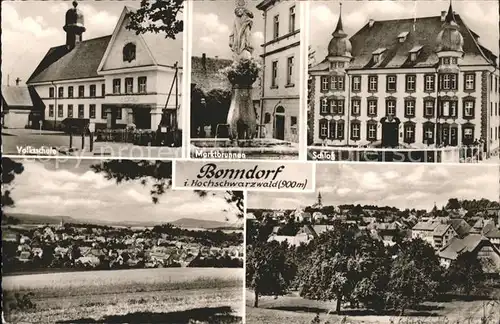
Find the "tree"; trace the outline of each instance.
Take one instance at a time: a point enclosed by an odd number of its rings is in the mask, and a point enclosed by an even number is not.
[[[475,289],[477,285],[484,277],[483,269],[481,264],[474,253],[470,252],[464,252],[458,256],[456,260],[452,261],[446,272],[446,282],[456,291],[468,295]]]
[[[299,294],[304,298],[325,301],[336,300],[336,311],[338,315],[341,310],[341,305],[344,298],[351,295],[359,278],[359,264],[357,264],[355,258],[358,251],[356,244],[356,229],[338,222],[334,226],[334,230],[322,234],[317,240],[313,241],[314,250],[310,254],[300,274],[302,286]]]
[[[291,282],[295,276],[296,268],[287,260],[286,253],[288,247],[287,243],[280,244],[274,241],[264,243],[260,242],[253,245],[247,245],[246,262],[246,285],[254,290],[254,307],[258,307],[259,296],[265,295],[278,296],[286,293]]]
[[[140,8],[135,11],[129,12],[128,17],[130,21],[126,28],[136,32],[136,34],[141,34],[149,32],[165,34],[166,39],[167,38],[175,39],[177,34],[183,31],[183,22],[181,19],[181,15],[183,7],[183,0],[156,0],[152,1],[148,0],[141,0]]]
[[[163,161],[157,160],[153,162],[144,160],[140,161],[128,160],[112,160],[102,162],[98,164],[91,165],[91,168],[94,172],[103,174],[107,180],[115,179],[117,184],[127,181],[139,180],[144,186],[152,182],[150,193],[153,203],[158,203],[159,197],[166,193],[171,186],[172,182],[172,161]],[[238,209],[238,217],[243,218],[244,200],[244,196],[242,191],[237,191],[227,190],[224,198],[228,204],[233,205]],[[207,196],[208,191],[198,190],[195,192],[202,198]]]
[[[231,91],[224,89],[212,89],[206,93],[206,108],[208,116],[208,121],[211,127],[211,134],[212,136],[216,135],[216,129],[218,124],[226,124],[231,101]]]
[[[461,207],[461,205],[457,198],[450,198],[447,203],[445,208],[448,210],[453,210],[460,209]]]
[[[405,310],[410,307],[415,306],[434,297],[439,286],[442,273],[438,258],[432,247],[421,239],[417,239],[401,243],[399,252],[395,256],[391,269],[386,300],[390,307],[400,310],[400,314],[403,315]]]
[[[2,207],[9,207],[14,206],[14,201],[11,196],[11,187],[16,175],[21,174],[24,170],[22,163],[17,162],[7,157],[2,157],[2,187],[3,185],[1,196],[1,203]]]
[[[202,89],[196,86],[191,86],[191,112],[190,116],[191,130],[191,137],[194,138],[200,137],[204,137],[204,131],[203,129],[207,121],[206,100],[206,96]]]

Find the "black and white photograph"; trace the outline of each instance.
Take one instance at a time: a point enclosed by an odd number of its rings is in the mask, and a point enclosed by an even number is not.
[[[174,158],[181,158],[182,130],[181,107],[183,55],[183,1],[74,1],[10,1],[2,5],[2,135],[3,153],[10,155],[50,155]]]
[[[347,164],[323,163],[316,166],[316,193],[275,193],[249,192],[247,198],[246,225],[246,324],[266,323],[315,324],[338,323],[353,324],[370,323],[393,324],[468,323],[497,324],[500,320],[500,234],[499,173],[498,166],[462,164],[446,165],[397,163],[388,168],[382,163],[355,163]]]
[[[243,191],[176,191],[171,189],[172,165],[171,161],[159,161],[48,159],[13,159],[2,157],[2,278],[4,323],[239,323],[243,323],[244,248],[243,223]]]
[[[246,159],[251,158],[262,159],[298,159],[299,152],[300,78],[300,2],[269,0],[257,1],[235,0],[218,0],[214,1],[196,1],[192,3],[191,77],[190,112],[190,158]]]
[[[499,35],[499,9],[497,1],[315,1],[310,3],[309,13],[308,72],[308,160],[383,162],[498,163],[500,136],[498,39]]]

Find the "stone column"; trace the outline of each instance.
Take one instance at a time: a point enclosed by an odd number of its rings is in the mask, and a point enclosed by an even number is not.
[[[153,130],[157,130],[159,124],[160,124],[162,116],[162,108],[160,107],[154,107],[156,108],[151,108],[150,114],[151,118],[151,129]]]

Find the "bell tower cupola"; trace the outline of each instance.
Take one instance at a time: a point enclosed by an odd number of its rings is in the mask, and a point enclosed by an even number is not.
[[[336,70],[337,72],[341,72],[345,69],[352,58],[351,52],[352,48],[351,42],[349,41],[348,36],[343,30],[342,15],[342,3],[340,3],[339,13],[339,17],[336,28],[332,34],[332,38],[329,43],[328,48],[328,52],[327,59],[330,63],[331,67],[331,70]]]
[[[66,33],[66,45],[69,50],[73,48],[82,41],[82,35],[86,30],[84,23],[84,17],[82,12],[77,8],[78,4],[76,0],[72,2],[73,8],[71,8],[66,12],[65,19],[65,24],[63,28]]]
[[[463,46],[464,42],[463,37],[459,30],[460,29],[456,21],[452,5],[450,0],[450,5],[440,32],[437,36],[436,41],[436,53],[439,59],[439,66],[438,68],[439,72],[454,73],[458,73],[459,67],[459,61],[463,55]]]

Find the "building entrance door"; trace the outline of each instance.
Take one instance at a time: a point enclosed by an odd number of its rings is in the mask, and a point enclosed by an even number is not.
[[[150,109],[142,108],[134,108],[133,112],[134,116],[135,124],[137,129],[151,129],[151,120]]]
[[[284,140],[285,138],[285,110],[282,106],[278,106],[275,111],[275,138],[277,139]]]
[[[388,116],[381,119],[382,129],[382,137],[381,139],[382,143],[382,147],[390,148],[394,148],[399,146],[399,126],[400,122],[399,119],[392,116]]]

